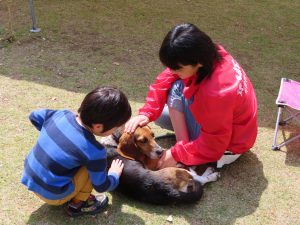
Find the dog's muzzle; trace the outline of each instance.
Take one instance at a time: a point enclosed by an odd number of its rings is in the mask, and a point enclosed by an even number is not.
[[[156,143],[155,143],[151,152],[148,156],[152,159],[158,159],[162,156],[164,151],[166,150]]]
[[[160,158],[165,150],[165,149],[160,146],[157,144],[156,145],[153,152],[155,153],[155,158]]]

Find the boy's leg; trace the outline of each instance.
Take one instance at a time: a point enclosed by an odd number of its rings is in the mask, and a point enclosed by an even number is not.
[[[42,200],[51,205],[61,205],[69,201],[68,207],[65,209],[68,215],[73,217],[78,216],[85,214],[95,214],[101,212],[108,204],[108,199],[106,195],[102,194],[95,196],[91,194],[93,187],[87,170],[85,167],[81,167],[77,172],[73,178],[73,182],[75,189],[71,194],[62,199],[58,200],[52,200],[46,199],[41,196],[37,194]]]
[[[86,201],[89,197],[93,189],[88,173],[87,169],[85,167],[81,167],[75,175],[73,179],[73,183],[75,187],[75,190],[69,195],[62,199],[56,200],[50,200],[43,197],[37,194],[36,195],[40,198],[47,203],[51,205],[61,205],[71,200],[71,199],[75,199],[75,201]]]
[[[81,167],[75,175],[73,179],[73,181],[75,188],[74,194],[76,194],[71,198],[78,201],[86,201],[89,197],[93,189],[93,187],[87,170],[85,167]]]
[[[75,194],[70,202],[67,207],[66,211],[68,215],[74,217],[86,214],[96,214],[102,211],[108,204],[108,197],[104,194],[100,194],[96,196],[92,195],[91,193],[93,189],[93,187],[87,170],[85,167],[81,167],[74,177],[73,180],[75,187]]]

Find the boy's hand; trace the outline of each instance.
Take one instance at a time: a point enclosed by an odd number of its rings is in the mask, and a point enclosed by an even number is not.
[[[124,165],[122,161],[123,160],[117,159],[115,160],[113,160],[110,168],[108,171],[108,172],[112,172],[116,173],[119,177],[120,176],[124,167]]]
[[[133,133],[139,125],[140,126],[144,126],[148,124],[149,122],[149,118],[147,116],[143,115],[138,115],[136,116],[131,118],[125,125],[125,127],[124,132],[131,133]]]

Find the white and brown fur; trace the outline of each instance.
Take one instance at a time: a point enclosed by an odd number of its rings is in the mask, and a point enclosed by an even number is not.
[[[203,191],[202,187],[205,183],[215,181],[218,177],[218,173],[214,171],[211,167],[206,170],[202,176],[197,175],[194,171],[189,171],[185,169],[172,167],[156,170],[157,163],[164,150],[164,149],[157,144],[154,138],[154,134],[148,126],[138,127],[134,133],[132,134],[117,132],[110,136],[105,138],[102,138],[100,142],[107,148],[108,154],[108,166],[113,159],[120,158],[124,163],[124,168],[120,180],[118,190],[127,195],[136,199],[150,203],[157,204],[184,203],[190,203],[198,201],[201,198]]]

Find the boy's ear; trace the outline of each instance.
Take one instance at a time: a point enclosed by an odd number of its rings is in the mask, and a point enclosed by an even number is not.
[[[98,133],[102,133],[104,127],[103,124],[92,124],[92,127],[91,127],[93,131],[96,131]]]

